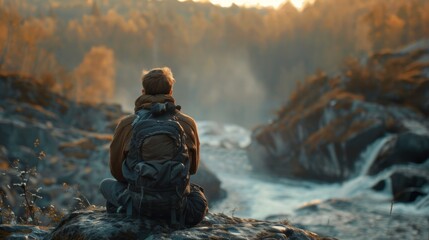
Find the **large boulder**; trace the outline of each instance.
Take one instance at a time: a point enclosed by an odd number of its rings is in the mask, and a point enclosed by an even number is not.
[[[424,191],[424,187],[429,187],[429,177],[426,171],[426,174],[419,176],[413,173],[408,171],[409,172],[395,172],[390,176],[391,180],[392,188],[393,200],[401,202],[414,202],[417,198],[426,196],[428,194],[427,191]]]
[[[394,144],[379,156],[369,169],[368,174],[374,175],[393,165],[413,163],[421,164],[428,160],[429,160],[429,135],[421,135],[410,132],[405,132],[407,133],[399,134],[395,140]]]
[[[375,142],[386,135],[399,135],[397,143],[384,150],[387,155],[379,157],[371,167],[369,173],[374,174],[385,168],[398,164],[411,163],[422,163],[429,159],[428,145],[429,127],[427,104],[429,89],[428,63],[429,59],[429,45],[422,49],[414,49],[396,53],[375,54],[366,61],[365,65],[352,64],[338,77],[329,77],[322,72],[310,79],[293,93],[289,101],[277,114],[276,118],[271,123],[257,128],[253,131],[250,145],[247,150],[249,159],[255,170],[286,177],[331,182],[346,180],[357,175],[362,168],[362,153]]]
[[[379,191],[384,191],[388,188],[392,195],[392,200],[396,202],[400,202],[407,203],[413,202],[428,195],[429,193],[429,168],[427,167],[413,168],[409,166],[404,166],[400,167],[397,167],[390,172],[387,176],[381,179],[373,185],[372,189]]]
[[[301,116],[289,115],[269,125],[254,131],[251,144],[248,148],[248,156],[255,169],[260,169],[286,177],[330,181],[340,181],[350,178],[355,172],[357,164],[361,159],[361,153],[371,144],[386,133],[388,127],[386,123],[388,118],[393,115],[390,111],[376,104],[369,103],[347,96],[351,98],[342,99],[337,97],[328,101],[325,105]]]
[[[102,239],[208,239],[247,239],[251,238],[264,239],[330,239],[321,237],[314,233],[293,227],[286,222],[271,222],[252,219],[245,219],[218,214],[209,213],[201,223],[194,227],[190,228],[176,230],[171,228],[164,222],[142,219],[144,220],[130,218],[117,214],[107,214],[106,212],[98,210],[90,210],[72,213],[62,220],[62,222],[49,234],[44,238],[53,240],[58,239],[64,240],[73,239],[101,240]]]
[[[221,182],[217,176],[209,169],[207,167],[204,163],[205,162],[200,162],[200,165],[198,170],[196,174],[192,176],[191,177],[191,183],[195,183],[203,187],[204,191],[204,192],[209,203],[209,205],[211,205],[215,202],[220,200],[224,197],[226,193],[225,192],[221,187]]]
[[[25,239],[39,240],[43,239],[49,232],[52,228],[26,225],[11,225],[7,224],[1,225],[1,222],[0,224],[0,239],[9,240],[27,240]]]

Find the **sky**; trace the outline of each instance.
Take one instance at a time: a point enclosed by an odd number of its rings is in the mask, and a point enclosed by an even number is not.
[[[210,0],[213,4],[217,4],[226,7],[228,7],[233,3],[244,6],[255,6],[274,7],[276,8],[286,1],[287,0]],[[296,8],[301,9],[304,5],[305,3],[311,1],[309,0],[289,0]]]

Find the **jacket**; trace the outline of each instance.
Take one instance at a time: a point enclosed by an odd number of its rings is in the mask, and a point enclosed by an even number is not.
[[[110,145],[110,158],[109,165],[112,176],[117,180],[121,182],[126,182],[122,172],[122,164],[126,157],[129,150],[129,145],[132,135],[132,123],[137,115],[132,114],[121,119],[115,130],[113,139]],[[199,161],[200,144],[195,120],[189,116],[179,111],[176,115],[180,124],[183,128],[187,136],[186,143],[190,160],[190,174],[194,174],[198,171]],[[170,95],[141,95],[135,102],[135,112],[143,108],[149,108],[154,103],[161,103],[170,102],[175,103],[174,98]]]

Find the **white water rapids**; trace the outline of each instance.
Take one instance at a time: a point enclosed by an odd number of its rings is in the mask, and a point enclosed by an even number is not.
[[[388,213],[391,209],[391,191],[389,186],[382,192],[374,192],[371,187],[381,179],[386,178],[393,170],[387,170],[375,176],[369,176],[365,174],[386,142],[390,140],[393,136],[387,136],[378,140],[370,145],[362,154],[360,164],[357,168],[356,177],[341,184],[326,184],[278,178],[254,173],[248,161],[245,150],[241,148],[244,143],[249,142],[249,132],[236,126],[230,126],[226,127],[218,124],[204,122],[199,124],[199,128],[202,146],[201,151],[201,159],[218,177],[222,183],[222,188],[226,190],[227,194],[226,198],[214,206],[210,211],[221,212],[237,216],[264,219],[270,216],[281,215],[293,215],[295,210],[312,203],[322,202],[329,199],[345,199],[357,202],[367,201],[368,208]],[[394,207],[395,213],[429,215],[429,199],[420,199],[414,204],[404,204],[396,203]],[[224,145],[229,146],[229,149],[220,147]]]

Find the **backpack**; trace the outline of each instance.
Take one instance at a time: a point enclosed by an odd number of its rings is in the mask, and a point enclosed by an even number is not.
[[[183,212],[186,204],[186,197],[190,191],[189,174],[190,162],[187,147],[185,143],[186,137],[184,130],[177,120],[176,114],[180,106],[176,106],[172,103],[155,103],[150,110],[143,109],[137,112],[137,117],[133,123],[133,133],[130,144],[130,149],[125,160],[129,164],[131,163],[133,171],[136,175],[135,182],[129,182],[128,188],[130,195],[132,215],[146,216],[151,218],[162,219],[170,219],[170,224],[183,226],[184,220]],[[170,140],[170,146],[175,146],[174,151],[169,155],[164,153],[159,149],[160,143],[152,139],[161,138]]]

